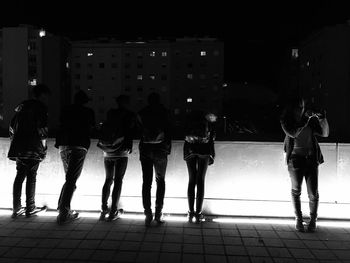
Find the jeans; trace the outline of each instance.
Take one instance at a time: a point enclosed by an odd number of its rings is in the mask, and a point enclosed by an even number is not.
[[[87,151],[83,149],[75,148],[68,148],[60,152],[61,157],[65,173],[65,182],[62,188],[58,203],[59,214],[67,214],[70,210],[70,205],[73,194],[76,188],[76,183],[82,171],[83,166]]]
[[[319,200],[318,185],[318,165],[315,158],[306,157],[300,156],[291,156],[291,157],[288,163],[288,170],[290,175],[292,187],[291,192],[292,198],[292,202],[294,207],[294,211],[297,218],[302,218],[301,203],[300,198],[302,186],[303,178],[305,177],[309,201],[310,214],[311,218],[317,218],[317,213]]]
[[[187,195],[188,197],[188,201],[189,211],[194,212],[195,193],[195,189],[197,186],[196,205],[196,212],[201,214],[204,199],[205,179],[206,172],[209,164],[210,156],[193,156],[186,160],[188,170],[189,178]]]
[[[140,158],[142,169],[143,179],[142,192],[143,206],[146,215],[152,213],[151,206],[151,190],[153,178],[153,168],[154,166],[157,187],[156,194],[156,214],[162,213],[165,191],[165,176],[167,165],[167,153],[162,151],[155,151],[149,150],[144,152],[140,150]]]
[[[26,208],[29,210],[35,208],[35,198],[36,178],[37,172],[40,162],[39,160],[31,159],[26,159],[18,158],[16,161],[16,166],[17,172],[16,177],[14,181],[13,188],[13,210],[16,211],[22,207],[21,202],[22,185],[26,177]]]
[[[110,193],[110,188],[114,180],[114,185],[112,193],[112,200],[111,211],[116,212],[121,193],[123,178],[127,167],[128,161],[128,157],[120,157],[115,159],[111,159],[105,158],[104,161],[106,176],[105,182],[102,191],[102,210],[104,211],[108,210],[108,200]]]

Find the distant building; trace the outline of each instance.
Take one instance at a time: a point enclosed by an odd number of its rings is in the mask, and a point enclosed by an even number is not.
[[[152,92],[159,93],[162,101],[166,107],[170,108],[173,115],[179,115],[189,109],[200,108],[221,111],[222,107],[222,94],[221,89],[223,81],[224,64],[224,50],[223,43],[215,39],[187,39],[122,42],[114,40],[102,40],[72,42],[71,71],[72,86],[74,91],[81,89],[87,91],[92,100],[91,105],[96,113],[97,120],[100,122],[104,120],[108,109],[115,106],[114,97],[123,94],[129,95],[131,99],[131,106],[133,110],[138,111],[147,104],[147,97]]]
[[[310,100],[314,107],[326,109],[330,124],[330,137],[337,141],[350,140],[350,51],[350,24],[343,24],[330,27],[326,27],[310,36],[305,41],[301,43],[299,53],[299,63],[300,67],[299,78],[299,88],[302,94],[306,95]]]
[[[42,83],[48,85],[52,92],[52,94],[49,105],[49,127],[54,128],[57,126],[60,109],[65,102],[69,99],[70,87],[68,65],[69,42],[65,39],[60,37],[54,36],[43,29],[39,29],[29,25],[21,25],[17,27],[5,27],[0,30],[0,125],[3,129],[7,129],[9,123],[14,113],[14,108],[22,101],[30,97],[30,87]]]

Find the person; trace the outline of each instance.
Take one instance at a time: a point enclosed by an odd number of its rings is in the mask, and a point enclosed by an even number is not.
[[[60,224],[67,223],[76,219],[80,216],[76,211],[71,210],[70,205],[73,194],[76,188],[76,183],[81,173],[86,155],[90,145],[90,138],[92,130],[95,124],[95,119],[93,110],[84,105],[88,103],[89,99],[85,92],[81,90],[74,95],[74,103],[63,110],[60,119],[60,127],[56,137],[55,147],[58,148],[63,164],[65,175],[65,182],[61,191],[58,203],[58,207],[59,213],[57,217],[57,223]]]
[[[151,206],[151,189],[153,177],[153,168],[154,166],[157,187],[156,194],[155,214],[154,218],[157,223],[160,224],[164,223],[162,212],[165,192],[165,177],[167,165],[167,156],[170,154],[171,150],[170,123],[167,109],[161,104],[159,94],[155,93],[151,93],[148,97],[148,105],[138,113],[138,117],[141,128],[141,137],[139,145],[140,159],[142,170],[143,181],[142,190],[142,196],[145,218],[145,225],[149,227],[153,220],[153,216]]]
[[[216,120],[216,116],[211,113],[206,114],[205,112],[199,110],[195,110],[187,114],[185,125],[185,139],[183,151],[185,160],[187,165],[189,178],[187,194],[189,210],[188,213],[188,221],[193,222],[194,217],[196,223],[201,223],[204,219],[202,212],[202,208],[204,199],[205,177],[208,166],[214,163],[215,153],[214,145],[215,135],[213,124]],[[193,207],[196,200],[196,211]],[[195,189],[198,192],[195,194]]]
[[[305,178],[308,193],[310,213],[310,220],[307,226],[307,231],[312,232],[316,231],[316,223],[319,199],[318,186],[318,166],[324,162],[323,156],[317,140],[315,136],[328,137],[329,133],[329,126],[326,117],[326,112],[323,110],[318,112],[314,112],[310,110],[305,110],[305,99],[298,97],[290,101],[281,116],[281,124],[282,128],[285,133],[284,148],[286,155],[286,161],[291,180],[291,188],[292,201],[296,218],[295,230],[302,232],[305,231],[302,214],[300,197],[303,178]]]
[[[48,136],[48,129],[47,125],[48,111],[47,107],[50,90],[45,84],[39,84],[33,87],[32,92],[33,98],[22,102],[15,109],[15,114],[11,121],[9,129],[10,133],[11,142],[8,154],[8,158],[16,162],[17,173],[13,185],[13,208],[12,219],[24,214],[28,217],[46,209],[46,206],[42,207],[36,207],[35,202],[36,177],[40,162],[44,160],[46,156],[47,150],[46,140]],[[26,180],[26,208],[22,207],[21,200],[22,186],[25,178]]]
[[[103,150],[104,160],[104,164],[106,176],[105,182],[102,191],[102,202],[100,220],[105,220],[106,215],[109,213],[108,221],[112,221],[118,219],[123,212],[123,210],[118,208],[119,201],[121,193],[124,174],[125,174],[128,162],[128,155],[132,152],[133,136],[136,119],[135,114],[128,110],[130,100],[128,96],[124,95],[120,95],[115,99],[118,105],[117,109],[112,108],[107,113],[107,118],[105,123],[103,123],[101,130],[100,138],[97,146]],[[108,210],[108,200],[110,193],[110,188],[113,182],[114,180],[114,185],[112,193],[112,201],[111,208]]]

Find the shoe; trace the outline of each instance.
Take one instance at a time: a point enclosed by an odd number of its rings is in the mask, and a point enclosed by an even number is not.
[[[189,223],[193,223],[194,215],[195,217],[195,212],[191,211],[188,211],[188,216],[187,214],[188,221]]]
[[[100,214],[99,221],[105,221],[105,218],[108,213],[108,209],[106,210],[101,210]]]
[[[296,230],[299,232],[305,232],[304,224],[302,223],[304,223],[302,218],[296,218],[295,229]]]
[[[119,209],[115,212],[112,212],[112,210],[109,214],[108,221],[114,221],[120,218],[120,217],[124,212],[124,210],[123,209]]]
[[[195,223],[198,224],[204,221],[205,221],[204,215],[200,212],[201,213],[195,213]]]
[[[152,221],[153,221],[153,217],[152,212],[148,213],[145,213],[145,225],[146,227],[150,226]]]
[[[165,223],[163,216],[163,213],[161,212],[157,213],[155,215],[155,221],[158,223],[156,224],[161,224]]]
[[[22,207],[17,210],[13,211],[12,216],[11,214],[11,218],[13,218],[13,219],[18,217],[24,214],[25,213],[25,209],[26,208]]]
[[[79,213],[75,211],[72,211],[68,212],[68,214],[59,214],[57,217],[57,223],[60,225],[64,224],[69,223],[79,218]]]
[[[315,218],[311,218],[309,222],[307,227],[307,231],[312,233],[316,231],[316,220]]]
[[[25,212],[26,216],[26,217],[30,217],[36,215],[37,213],[44,212],[47,210],[47,206],[42,206],[44,207],[35,207],[29,210],[27,208]]]

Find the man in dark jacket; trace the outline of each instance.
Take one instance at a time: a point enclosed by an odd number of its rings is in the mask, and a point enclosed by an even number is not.
[[[141,166],[142,166],[143,180],[142,194],[145,217],[145,225],[149,226],[153,219],[151,207],[151,188],[153,177],[153,168],[154,166],[157,186],[156,196],[155,219],[159,224],[164,222],[162,216],[163,203],[165,192],[165,176],[167,164],[167,155],[170,154],[171,149],[170,124],[167,110],[160,102],[160,96],[156,93],[151,93],[148,98],[148,105],[138,113],[141,126],[141,138],[139,146]]]
[[[69,106],[63,110],[61,117],[61,126],[57,135],[55,147],[59,149],[60,154],[63,164],[66,177],[66,181],[62,188],[58,204],[59,215],[57,217],[57,223],[60,224],[66,223],[76,219],[79,217],[79,213],[71,210],[70,205],[73,194],[76,188],[76,182],[81,173],[86,155],[90,145],[90,135],[95,123],[94,113],[92,109],[84,106],[90,100],[84,91],[78,91],[74,97],[74,104]]]
[[[9,159],[16,161],[17,174],[13,186],[13,211],[12,218],[15,218],[25,212],[28,217],[42,210],[46,207],[36,207],[35,202],[35,191],[37,170],[41,161],[45,158],[47,149],[46,142],[48,133],[47,122],[47,100],[50,92],[47,86],[40,84],[33,87],[33,99],[24,101],[15,108],[16,112],[10,123],[10,133],[11,143],[8,155]],[[26,180],[26,208],[22,208],[21,201],[22,185],[25,178]]]

